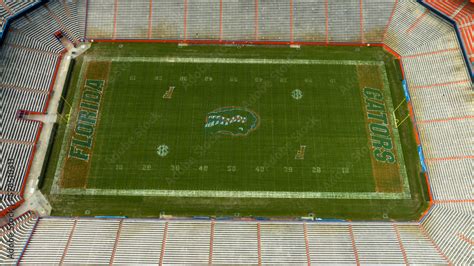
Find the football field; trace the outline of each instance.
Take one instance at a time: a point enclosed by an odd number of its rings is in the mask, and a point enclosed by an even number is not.
[[[95,44],[88,52],[77,59],[66,99],[65,118],[55,140],[53,157],[48,168],[47,187],[57,214],[156,216],[160,213],[192,215],[227,215],[302,216],[312,213],[319,217],[352,217],[365,219],[416,216],[423,208],[424,201],[410,119],[402,120],[407,115],[397,62],[380,48],[330,47],[305,47],[294,49],[277,47],[198,46],[180,47],[173,45],[112,43],[108,44]]]

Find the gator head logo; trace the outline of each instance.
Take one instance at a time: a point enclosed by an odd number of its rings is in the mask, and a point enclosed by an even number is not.
[[[254,112],[245,108],[241,107],[224,107],[215,110],[207,114],[205,126],[204,126],[207,133],[214,134],[219,134],[237,136],[245,136],[247,135],[258,127],[260,121],[258,115]]]

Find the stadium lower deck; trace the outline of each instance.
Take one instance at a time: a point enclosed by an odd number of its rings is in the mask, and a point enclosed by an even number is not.
[[[202,263],[255,264],[275,263],[308,264],[346,263],[357,264],[472,264],[472,162],[474,158],[471,147],[472,109],[472,45],[468,38],[473,26],[468,23],[473,6],[467,1],[405,0],[355,1],[276,1],[260,0],[245,2],[225,1],[158,1],[152,0],[128,1],[116,0],[58,1],[2,1],[0,7],[3,42],[0,50],[4,72],[0,79],[4,131],[1,140],[3,154],[8,160],[7,167],[2,168],[2,189],[0,205],[2,220],[0,230],[0,264],[32,263],[73,264],[83,263],[112,264],[116,263],[191,264]],[[235,221],[224,221],[206,217],[182,220],[170,219],[133,219],[121,217],[49,217],[47,201],[37,187],[37,177],[42,175],[42,167],[54,125],[57,103],[64,79],[61,71],[68,68],[72,44],[79,48],[96,38],[105,41],[161,42],[225,44],[235,40],[239,43],[294,45],[311,44],[326,45],[362,45],[378,43],[399,54],[403,67],[410,117],[414,123],[417,147],[424,163],[425,175],[428,180],[429,209],[418,221],[408,222],[294,221],[264,221],[258,219],[227,218]],[[67,204],[74,205],[80,197],[70,197]],[[113,203],[113,199],[103,198],[104,204]],[[100,210],[93,198],[89,204]],[[41,119],[41,123],[20,118]],[[174,210],[185,214],[190,210]],[[202,202],[202,211],[209,204]],[[120,205],[112,207],[119,213]],[[443,17],[433,7],[444,13]]]

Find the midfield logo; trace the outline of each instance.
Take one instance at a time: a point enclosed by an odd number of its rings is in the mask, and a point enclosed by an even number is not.
[[[163,144],[159,146],[158,146],[156,151],[159,156],[164,157],[168,155],[169,151],[169,147],[167,145]]]
[[[300,89],[297,89],[293,90],[291,94],[292,96],[295,100],[299,100],[302,99],[303,95],[303,93]]]
[[[259,116],[254,112],[245,108],[241,107],[222,107],[211,112],[207,115],[204,127],[207,134],[218,134],[236,136],[245,136],[259,127],[260,120]]]

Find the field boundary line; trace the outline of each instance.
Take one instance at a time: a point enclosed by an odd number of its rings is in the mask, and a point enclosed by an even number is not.
[[[325,199],[409,199],[412,195],[404,193],[365,192],[299,192],[277,191],[236,191],[214,190],[176,190],[142,189],[94,189],[90,188],[86,189],[74,188],[69,188],[65,189],[61,189],[60,194],[67,195],[113,196],[148,196],[171,197],[209,197],[213,198],[217,197],[222,198],[283,198],[306,199],[316,199],[320,198]]]
[[[380,61],[345,60],[321,60],[299,59],[267,59],[245,58],[209,58],[187,57],[103,57],[102,56],[89,58],[88,61],[101,61],[124,62],[142,62],[165,63],[192,63],[235,64],[279,64],[302,65],[375,65],[382,66],[384,62]]]

